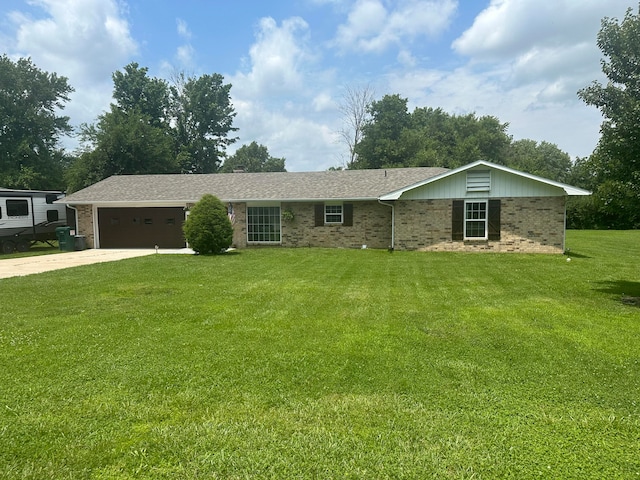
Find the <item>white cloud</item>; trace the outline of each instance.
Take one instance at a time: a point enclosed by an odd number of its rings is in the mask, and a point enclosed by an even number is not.
[[[279,26],[273,18],[262,18],[259,23],[254,44],[250,47],[245,70],[228,77],[233,87],[231,92],[233,104],[237,113],[234,124],[239,129],[240,139],[234,147],[255,141],[268,147],[271,156],[286,158],[286,168],[292,171],[321,170],[337,164],[340,147],[336,142],[334,122],[337,116],[337,109],[331,93],[333,82],[332,71],[317,70],[317,55],[309,44],[309,27],[305,21],[297,17],[284,20]]]
[[[363,51],[367,53],[378,53],[384,51],[392,45],[400,45],[405,42],[410,42],[422,36],[436,36],[447,28],[452,20],[457,8],[457,0],[405,0],[397,2],[392,8],[388,8],[382,0],[358,0],[354,5],[349,14],[346,23],[338,27],[335,43],[342,51]]]
[[[308,32],[308,24],[299,17],[285,19],[279,27],[273,18],[267,17],[260,20],[256,37],[256,42],[250,47],[248,62],[249,72],[238,72],[234,77],[233,84],[237,90],[242,90],[243,95],[257,96],[291,94],[304,88],[303,71],[312,59],[311,53],[307,46]]]
[[[75,82],[86,84],[110,78],[110,73],[121,66],[124,61],[137,52],[138,46],[130,35],[129,26],[117,2],[110,0],[34,0],[32,4],[41,8],[46,15],[36,18],[14,11],[10,17],[16,28],[15,53],[24,56],[31,56],[39,67],[68,77]]]
[[[75,90],[64,112],[75,125],[93,122],[99,113],[107,109],[111,100],[112,87],[111,76],[112,72],[122,67],[138,50],[138,45],[131,35],[128,21],[117,0],[34,0],[29,3],[31,8],[30,13],[14,11],[9,14],[8,18],[12,31],[3,33],[5,38],[12,37],[7,42],[11,49],[7,53],[14,57],[30,57],[38,68],[67,77],[70,84]],[[73,149],[77,144],[75,140],[70,139],[65,142],[67,147]]]
[[[177,31],[180,36],[185,39],[190,40],[192,35],[187,23],[185,20],[179,18],[176,20],[177,26]]]
[[[622,16],[628,6],[627,0],[611,0],[604,2],[598,0],[541,2],[537,0],[492,0],[489,6],[477,16],[472,26],[453,42],[452,47],[459,54],[469,57],[474,64],[496,65],[509,64],[514,70],[510,80],[517,85],[532,84],[544,79],[555,85],[555,93],[545,97],[559,99],[575,99],[575,91],[589,81],[600,77],[600,53],[596,45],[596,36],[600,26],[600,19],[617,11]]]

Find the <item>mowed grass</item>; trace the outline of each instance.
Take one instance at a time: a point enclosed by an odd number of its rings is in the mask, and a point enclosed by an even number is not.
[[[569,263],[563,255],[466,254],[314,249],[256,249],[215,257],[157,255],[0,281],[0,478],[111,479],[147,478],[224,479],[265,478],[461,479],[512,478],[640,478],[640,308],[623,303],[622,298],[640,296],[640,232],[568,232]]]

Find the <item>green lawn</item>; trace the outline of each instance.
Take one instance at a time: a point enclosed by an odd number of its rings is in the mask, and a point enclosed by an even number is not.
[[[0,281],[0,478],[73,479],[183,478],[187,479],[296,478],[428,479],[545,478],[603,479],[640,477],[640,309],[621,300],[640,296],[640,232],[568,232],[571,262],[558,255],[468,254],[312,249],[254,249],[217,257],[157,255]]]

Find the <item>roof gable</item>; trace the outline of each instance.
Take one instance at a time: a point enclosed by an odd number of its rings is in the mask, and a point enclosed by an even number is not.
[[[417,189],[433,184],[450,180],[464,172],[475,171],[479,168],[485,168],[507,174],[514,175],[522,179],[538,183],[541,188],[547,191],[552,190],[557,190],[562,191],[564,195],[591,195],[589,191],[520,171],[507,167],[482,160],[469,164],[453,170],[449,170],[437,175],[416,183],[382,195],[379,199],[384,201],[397,200],[406,194]],[[478,189],[478,193],[484,192],[484,189]],[[456,197],[461,195],[455,195]]]

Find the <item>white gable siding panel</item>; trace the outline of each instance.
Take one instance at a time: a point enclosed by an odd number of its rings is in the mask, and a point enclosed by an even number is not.
[[[463,172],[443,178],[405,192],[400,198],[404,200],[429,200],[459,198],[492,198],[543,197],[564,196],[566,192],[561,188],[557,187],[523,177],[499,170],[491,169],[491,190],[469,191],[467,187],[467,173]]]

